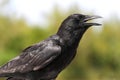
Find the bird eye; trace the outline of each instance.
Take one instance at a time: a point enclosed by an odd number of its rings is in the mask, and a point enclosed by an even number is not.
[[[80,20],[76,19],[75,22],[75,23],[79,24]]]

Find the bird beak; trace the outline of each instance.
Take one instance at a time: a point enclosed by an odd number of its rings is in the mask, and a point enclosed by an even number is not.
[[[95,25],[98,26],[102,24],[96,23],[87,23],[87,21],[95,19],[102,18],[101,16],[97,16],[95,15],[93,16],[85,15],[85,17],[83,21],[83,23],[84,21],[86,25],[91,26]]]

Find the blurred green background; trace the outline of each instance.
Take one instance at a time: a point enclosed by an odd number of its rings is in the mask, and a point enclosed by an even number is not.
[[[84,35],[79,45],[78,51],[76,57],[68,67],[63,71],[61,73],[58,77],[57,80],[120,80],[120,33],[120,19],[119,19],[115,16],[111,17],[107,20],[103,21],[102,26],[103,27],[91,27]],[[27,47],[33,44],[45,39],[51,35],[56,33],[62,21],[69,15],[75,13],[80,13],[83,11],[76,5],[74,5],[67,10],[68,11],[63,11],[60,7],[55,5],[55,7],[49,14],[46,20],[47,25],[46,26],[40,25],[32,25],[28,24],[24,18],[17,18],[13,15],[14,16],[2,16],[4,15],[0,14],[0,65],[4,64],[11,59],[16,56],[19,55],[22,50]],[[0,9],[2,9],[3,5],[7,3],[5,3],[0,5]],[[85,14],[91,14],[89,12]],[[5,80],[1,78],[0,80]],[[47,28],[42,28],[45,27]]]

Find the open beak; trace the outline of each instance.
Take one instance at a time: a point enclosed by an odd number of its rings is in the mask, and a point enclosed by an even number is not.
[[[94,26],[92,25],[98,26],[102,24],[96,23],[87,23],[87,21],[95,19],[102,18],[102,17],[94,15],[94,16],[85,15],[85,19],[82,21],[86,23],[85,24],[89,26]]]

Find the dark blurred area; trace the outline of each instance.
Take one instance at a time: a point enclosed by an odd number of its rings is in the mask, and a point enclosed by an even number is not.
[[[58,80],[120,80],[120,48],[119,50],[120,46],[120,19],[119,19],[116,17],[112,17],[102,23],[103,24],[101,28],[99,26],[100,31],[94,27],[91,27],[84,35],[80,43],[76,57],[72,63],[61,73],[57,79]],[[21,51],[25,48],[33,44],[45,39],[49,36],[53,34],[58,30],[59,26],[64,19],[69,15],[75,13],[80,13],[82,12],[76,5],[71,7],[66,11],[62,11],[59,6],[56,6],[49,14],[46,20],[47,26],[48,24],[47,28],[41,28],[46,26],[36,25],[29,25],[24,18],[18,18],[20,19],[10,16],[2,16],[4,15],[0,14],[0,65],[4,64],[5,63],[14,57],[20,54]],[[7,1],[0,5],[0,9],[8,2]],[[4,80],[5,79],[0,79],[0,80]]]

